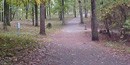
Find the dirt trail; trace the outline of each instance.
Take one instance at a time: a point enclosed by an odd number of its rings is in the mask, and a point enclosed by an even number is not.
[[[115,52],[111,52],[111,49],[109,48],[104,47],[98,44],[101,42],[92,42],[91,39],[91,34],[90,25],[87,26],[87,30],[84,30],[84,25],[79,24],[79,17],[75,18],[69,21],[68,22],[64,27],[62,30],[63,31],[57,34],[53,35],[52,34],[52,39],[53,39],[52,43],[48,44],[48,46],[47,47],[51,50],[47,53],[50,55],[46,57],[46,61],[44,61],[43,65],[130,65],[130,55],[125,55],[119,54]]]

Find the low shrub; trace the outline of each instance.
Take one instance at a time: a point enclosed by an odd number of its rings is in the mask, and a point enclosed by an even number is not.
[[[33,38],[29,36],[24,35],[26,36],[20,36],[8,34],[0,34],[0,57],[11,57],[16,55],[18,51],[19,52],[29,48],[34,48],[35,46],[34,42],[35,44],[35,42]]]
[[[125,29],[130,29],[130,20],[126,20],[126,21],[123,26]]]

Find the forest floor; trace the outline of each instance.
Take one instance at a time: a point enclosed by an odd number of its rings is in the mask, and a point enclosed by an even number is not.
[[[24,55],[17,58],[13,58],[13,62],[15,62],[11,65],[130,65],[130,54],[126,52],[121,48],[125,46],[121,46],[117,45],[115,46],[119,48],[113,48],[111,44],[107,44],[112,42],[103,41],[106,39],[102,39],[101,34],[100,37],[100,41],[91,41],[91,27],[89,18],[87,18],[87,22],[85,22],[87,27],[87,30],[85,30],[85,26],[84,24],[80,24],[80,17],[78,17],[70,20],[66,21],[66,25],[60,28],[61,29],[57,31],[59,32],[52,31],[54,32],[48,33],[50,34],[46,36],[42,36],[38,35],[39,47],[33,51],[28,52],[27,55]],[[57,26],[59,27],[58,24]]]
[[[87,26],[87,30],[84,30],[84,25],[78,23],[81,23],[78,21],[80,21],[79,17],[77,18],[75,18],[69,21],[68,22],[59,33],[51,35],[52,40],[53,41],[48,44],[47,44],[46,48],[48,49],[47,52],[45,59],[42,64],[45,65],[130,65],[130,54],[125,53],[117,52],[118,49],[113,49],[109,47],[106,47],[101,44],[105,43],[103,41],[99,41],[95,42],[91,41],[91,31],[89,23],[91,22],[88,22]]]
[[[48,56],[46,56],[45,61],[44,60],[42,64],[45,65],[130,65],[130,54],[118,52],[118,49],[113,49],[113,48],[102,45],[102,44],[106,42],[101,41],[103,40],[97,41],[95,42],[91,41],[91,35],[90,20],[88,20],[87,26],[87,30],[84,30],[84,25],[80,24],[79,25],[80,18],[78,17],[67,22],[65,26],[60,30],[62,31],[56,34],[51,35],[52,41],[51,43],[47,44],[48,52]]]

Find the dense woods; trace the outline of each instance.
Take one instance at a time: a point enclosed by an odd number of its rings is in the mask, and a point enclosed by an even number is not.
[[[116,1],[107,2],[106,3],[107,4],[103,4],[105,3],[103,0],[100,4],[101,4],[101,8],[100,11],[101,15],[99,16],[99,20],[104,23],[104,27],[106,28],[106,31],[110,38],[112,36],[111,33],[111,32],[116,33],[117,33],[116,31],[120,32],[118,33],[120,37],[123,38],[124,37],[125,38],[123,35],[125,35],[124,32],[126,32],[126,27],[128,26],[124,25],[127,23],[125,22],[129,20],[129,11],[130,13],[129,1],[127,0],[120,0],[118,1],[114,0]],[[127,24],[129,25],[128,21]],[[108,5],[110,6],[107,6]]]
[[[47,41],[48,42],[50,42],[50,39],[48,39],[53,34],[61,32],[63,28],[69,26],[68,24],[70,19],[74,19],[75,20],[70,22],[75,22],[79,21],[78,25],[87,28],[83,31],[87,32],[86,35],[90,33],[91,34],[87,36],[87,41],[89,37],[92,41],[97,41],[95,42],[102,41],[108,42],[110,41],[115,43],[115,40],[118,44],[121,41],[122,44],[129,43],[130,41],[130,0],[0,0],[0,65],[4,63],[4,62],[8,62],[11,63],[11,61],[7,61],[10,59],[4,59],[7,57],[12,57],[14,58],[17,54],[22,53],[25,51],[33,51],[35,48],[40,47],[39,43],[45,43],[47,38]],[[81,30],[81,28],[80,27],[77,31]],[[69,24],[73,26],[75,25],[71,24]],[[4,58],[2,62],[1,59]],[[86,41],[84,44],[87,43]],[[61,36],[60,36],[58,37],[63,37]],[[29,52],[27,53],[32,53],[30,52]]]
[[[94,23],[92,24],[96,25],[96,27],[92,25],[94,29],[97,28],[98,24],[94,24],[99,22],[97,22],[97,21],[101,21],[99,23],[100,23],[104,22],[105,26],[103,27],[107,29],[106,30],[109,36],[111,36],[110,31],[111,29],[118,28],[119,32],[123,27],[127,27],[123,25],[128,18],[129,17],[127,13],[129,12],[129,1],[127,0],[118,0],[120,1],[114,0],[109,1],[111,2],[101,0],[96,2],[95,5],[91,3],[92,4],[90,7],[90,1],[92,0],[83,0],[85,1],[77,0],[79,1],[73,0],[59,0],[55,1],[51,0],[44,1],[36,0],[23,0],[19,1],[15,0],[1,0],[1,21],[3,21],[3,29],[7,30],[7,26],[11,26],[10,22],[15,19],[21,20],[25,19],[32,20],[32,25],[38,26],[39,24],[38,20],[39,21],[42,20],[38,17],[40,17],[40,14],[38,13],[42,13],[44,12],[40,12],[40,3],[44,2],[45,3],[44,13],[45,18],[51,19],[53,14],[58,15],[60,20],[62,20],[62,24],[65,24],[65,14],[73,12],[74,17],[76,17],[77,13],[78,9],[79,10],[80,20],[81,23],[84,23],[83,18],[83,14],[85,15],[85,19],[87,17],[87,13],[90,9],[91,7],[92,11],[92,18],[93,20],[93,15],[94,14],[96,20],[96,15],[97,15],[97,19],[96,22]],[[119,24],[114,21],[120,21],[120,23]],[[93,11],[94,10],[96,11],[93,14]],[[116,20],[117,18],[122,20]],[[45,27],[45,25],[43,24],[44,26],[42,27]],[[76,7],[78,6],[79,8]],[[100,13],[98,14],[95,13]],[[114,22],[116,23],[111,23]],[[69,12],[70,11],[72,12]],[[121,18],[118,18],[119,17]],[[94,32],[95,34],[95,31]],[[97,37],[97,34],[96,35]]]

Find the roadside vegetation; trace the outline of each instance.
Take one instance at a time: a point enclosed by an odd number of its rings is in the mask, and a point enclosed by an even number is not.
[[[27,51],[28,52],[35,50],[41,45],[44,45],[44,43],[51,42],[50,35],[53,35],[60,32],[63,26],[65,26],[68,20],[78,17],[80,17],[80,24],[90,25],[86,23],[91,23],[91,37],[92,41],[102,41],[104,46],[110,47],[118,49],[124,50],[129,53],[130,53],[130,5],[130,1],[128,0],[109,0],[111,1],[105,0],[0,0],[0,27],[0,59],[0,63],[8,62],[7,56],[9,58],[13,58],[18,55]],[[20,27],[18,32],[18,23],[20,23]],[[90,17],[87,18],[87,14],[90,14]],[[92,21],[88,22],[87,21],[88,18]]]

